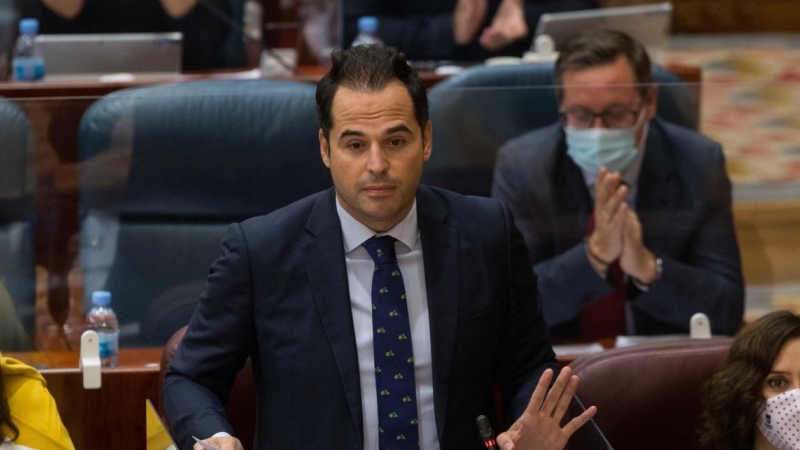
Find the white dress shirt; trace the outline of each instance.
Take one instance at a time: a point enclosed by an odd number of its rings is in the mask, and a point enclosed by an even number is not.
[[[401,271],[406,292],[414,359],[420,445],[420,450],[439,450],[439,444],[434,411],[432,364],[429,319],[421,240],[417,219],[416,200],[408,215],[390,231],[377,235],[390,235],[397,240],[395,244],[397,259]],[[371,295],[374,263],[362,243],[377,234],[354,218],[341,207],[337,197],[337,211],[342,227],[347,275],[359,365],[365,449],[379,449],[377,396],[374,364]]]

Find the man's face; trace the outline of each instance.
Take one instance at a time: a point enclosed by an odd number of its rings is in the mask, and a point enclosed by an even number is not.
[[[563,94],[560,110],[566,114],[567,124],[575,126],[571,118],[586,113],[600,114],[605,112],[608,117],[617,117],[619,127],[629,127],[635,125],[640,113],[645,116],[638,123],[651,120],[655,116],[656,108],[657,89],[654,85],[643,99],[636,81],[634,70],[626,56],[621,56],[613,62],[605,65],[578,70],[564,71],[562,79]],[[602,120],[595,116],[590,127],[604,127]],[[636,141],[640,141],[644,129],[640,126],[636,131]]]
[[[402,220],[412,207],[421,176],[423,164],[431,155],[432,126],[429,121],[423,131],[415,119],[412,100],[405,86],[398,82],[391,82],[382,91],[367,93],[339,87],[332,101],[331,112],[333,122],[328,141],[319,130],[320,151],[324,164],[330,169],[338,200],[347,212],[374,231],[387,231]]]

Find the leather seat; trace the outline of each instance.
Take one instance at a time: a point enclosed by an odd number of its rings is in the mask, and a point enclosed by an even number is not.
[[[121,345],[162,345],[181,326],[187,324],[202,291],[208,268],[219,255],[221,241],[228,224],[272,211],[331,185],[330,174],[320,159],[314,96],[315,85],[283,81],[233,81],[213,80],[129,89],[116,92],[96,102],[84,115],[79,131],[81,243],[80,265],[83,272],[85,308],[94,289],[112,291],[112,304],[121,324]]]
[[[716,370],[732,344],[733,338],[708,339],[683,339],[675,341],[649,343],[609,350],[577,359],[569,365],[580,379],[577,395],[585,406],[595,405],[599,409],[594,420],[615,450],[697,450],[697,431],[703,385]]]
[[[0,99],[0,279],[11,297],[16,314],[28,336],[33,336],[35,315],[35,268],[34,245],[34,191],[35,187],[34,142],[29,122],[25,114],[18,106],[4,99]],[[30,349],[27,343],[18,342],[0,350],[5,351],[21,351]]]

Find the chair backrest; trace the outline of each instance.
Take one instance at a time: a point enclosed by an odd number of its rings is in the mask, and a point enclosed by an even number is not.
[[[435,85],[430,91],[430,116],[433,123],[433,153],[424,170],[422,182],[463,193],[489,196],[494,165],[498,150],[507,141],[522,134],[558,121],[558,107],[553,88],[553,63],[539,63],[501,66],[480,66],[467,69],[456,75]],[[660,88],[657,109],[658,115],[665,120],[694,129],[698,129],[699,109],[696,97],[680,79],[661,67],[653,66],[653,77]]]
[[[112,291],[112,303],[121,323],[123,344],[163,344],[180,325],[187,324],[202,289],[209,265],[219,256],[221,239],[229,223],[274,210],[331,185],[330,174],[320,160],[313,84],[276,81],[221,81],[217,80],[130,89],[117,92],[95,102],[82,119],[79,135],[81,238],[80,261],[88,300],[92,290],[100,288]]]
[[[733,338],[693,339],[686,338],[676,341],[640,344],[635,346],[609,350],[577,359],[569,365],[580,379],[577,395],[586,406],[595,405],[598,409],[595,421],[615,450],[639,450],[645,448],[649,450],[697,450],[697,431],[703,385],[716,370],[733,342]]]
[[[16,313],[29,336],[33,336],[35,313],[35,274],[34,235],[33,231],[35,175],[34,164],[34,141],[28,119],[21,109],[7,100],[0,99],[0,278],[14,302]],[[8,351],[21,349],[2,348]]]
[[[249,358],[237,375],[228,398],[226,409],[226,415],[235,432],[235,436],[242,442],[244,448],[248,449],[253,448],[253,443],[256,427],[257,396],[255,395],[256,389],[250,360]],[[160,381],[159,386],[163,386],[163,382],[169,366],[186,331],[186,325],[177,331],[166,343],[160,363]],[[163,407],[159,403],[159,410],[163,418],[168,421],[163,411]]]

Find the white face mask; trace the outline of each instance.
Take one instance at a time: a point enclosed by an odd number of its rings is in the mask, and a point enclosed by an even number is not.
[[[635,158],[638,150],[635,135],[644,111],[643,109],[633,127],[612,129],[604,128],[596,128],[578,129],[568,125],[564,127],[566,136],[567,152],[574,162],[584,171],[595,175],[601,166],[605,166],[610,172],[619,172],[629,165]]]
[[[800,389],[794,389],[767,399],[758,421],[758,427],[762,435],[778,450],[800,450]]]

